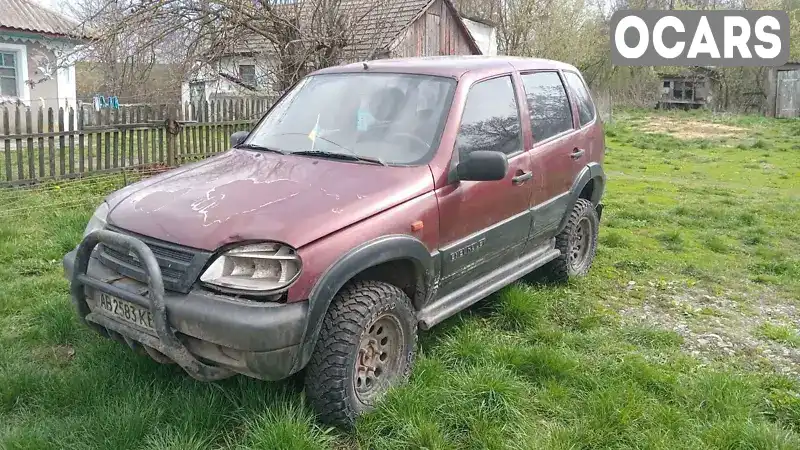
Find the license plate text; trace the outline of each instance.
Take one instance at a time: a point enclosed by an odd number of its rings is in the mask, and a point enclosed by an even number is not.
[[[146,309],[101,292],[99,300],[99,306],[113,315],[124,320],[145,328],[153,329],[153,321],[151,312]]]

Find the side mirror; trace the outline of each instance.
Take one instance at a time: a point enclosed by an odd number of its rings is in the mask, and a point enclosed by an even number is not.
[[[495,181],[504,179],[508,170],[508,161],[505,153],[494,151],[474,151],[469,154],[465,160],[459,162],[457,169],[458,179],[464,181]]]
[[[235,147],[239,145],[241,143],[248,137],[250,133],[247,131],[238,131],[234,133],[233,133],[230,138],[230,143],[231,147]]]

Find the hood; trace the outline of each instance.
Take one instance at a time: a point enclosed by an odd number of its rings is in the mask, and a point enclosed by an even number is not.
[[[129,186],[107,197],[111,210],[108,217],[108,224],[139,234],[198,249],[214,250],[226,244],[247,240],[271,240],[283,242],[297,248],[331,233],[433,189],[433,179],[428,167],[391,167],[235,149],[216,157],[171,171]]]

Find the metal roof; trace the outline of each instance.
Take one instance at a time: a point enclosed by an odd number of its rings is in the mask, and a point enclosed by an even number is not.
[[[432,6],[438,0],[340,0],[337,4],[336,17],[348,25],[352,42],[344,49],[345,59],[351,60],[372,59],[374,53],[388,47]],[[243,54],[269,52],[272,45],[264,38],[256,34],[242,35],[225,40],[225,54]],[[325,5],[321,0],[300,0],[295,3],[278,5],[290,17],[299,13],[300,21],[310,25],[314,20],[319,21],[319,9]],[[456,24],[463,32],[469,44],[477,52],[481,51],[473,37],[462,21],[458,20]],[[456,17],[460,18],[451,0],[442,0]]]
[[[80,25],[55,12],[49,10],[27,0],[0,0],[0,32],[5,29],[79,39],[88,39],[88,35]]]

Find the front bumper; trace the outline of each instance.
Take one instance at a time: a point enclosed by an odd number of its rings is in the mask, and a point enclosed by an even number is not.
[[[91,232],[76,249],[65,256],[63,262],[66,278],[71,280],[72,299],[81,320],[105,336],[124,342],[135,349],[143,349],[155,359],[162,362],[176,362],[194,378],[206,381],[221,379],[237,373],[268,380],[282,379],[300,369],[296,366],[305,325],[307,321],[308,302],[282,304],[267,302],[263,303],[240,300],[195,287],[186,295],[164,290],[160,269],[150,249],[137,238],[106,230]],[[102,242],[124,247],[135,253],[148,272],[149,284],[144,284],[114,272],[92,256],[94,248]],[[96,306],[100,291],[150,310],[153,317],[154,330],[144,329],[116,319]]]

